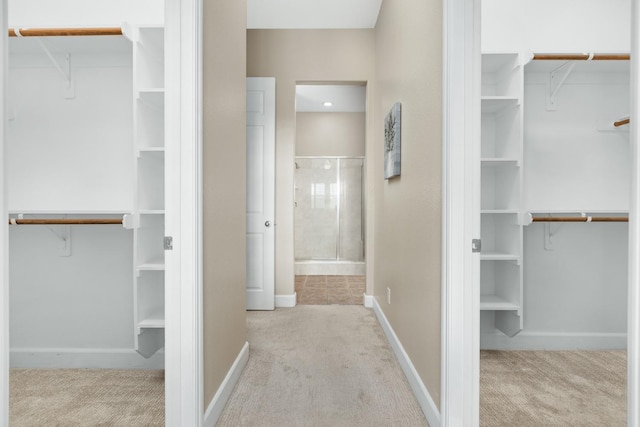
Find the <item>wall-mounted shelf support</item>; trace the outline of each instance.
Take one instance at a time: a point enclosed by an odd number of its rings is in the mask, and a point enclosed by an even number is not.
[[[549,111],[553,111],[557,110],[557,104],[556,95],[562,87],[573,70],[577,62],[570,61],[563,64],[549,73],[549,87],[546,108]],[[564,69],[564,73],[562,73]]]
[[[75,98],[75,87],[74,83],[72,79],[71,68],[71,56],[68,52],[65,56],[65,64],[60,65],[50,50],[42,40],[38,36],[36,39],[42,49],[54,66],[62,76],[65,84],[64,97],[66,99],[71,99]]]
[[[59,226],[47,226],[47,229],[52,233],[60,240],[59,251],[59,256],[63,257],[67,257],[71,256],[71,227],[68,225],[63,225]]]

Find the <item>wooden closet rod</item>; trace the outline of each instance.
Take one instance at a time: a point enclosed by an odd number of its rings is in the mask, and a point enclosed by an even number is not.
[[[591,60],[630,60],[630,54],[533,54],[533,60],[584,60],[582,61]]]
[[[614,127],[617,127],[631,123],[630,122],[630,118],[625,118],[627,119],[624,119],[616,121],[613,123]]]
[[[62,219],[25,219],[13,218],[9,220],[9,225],[105,225],[114,224],[123,225],[123,218],[108,218]]]
[[[21,29],[17,28],[9,29],[8,33],[9,37],[36,37],[59,36],[105,36],[122,35],[122,29],[118,27],[97,27],[95,28],[23,28]]]
[[[534,222],[628,222],[628,217],[533,217],[532,220]]]

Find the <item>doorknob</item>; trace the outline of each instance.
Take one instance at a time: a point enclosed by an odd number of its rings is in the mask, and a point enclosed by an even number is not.
[[[271,222],[267,220],[265,223],[266,228],[267,227],[270,227],[271,226]]]

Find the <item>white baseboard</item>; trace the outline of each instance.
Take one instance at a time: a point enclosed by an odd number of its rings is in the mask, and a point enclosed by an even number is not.
[[[431,427],[439,427],[441,423],[440,413],[436,405],[405,350],[383,312],[377,301],[372,296],[374,311],[396,356],[403,371],[424,414],[428,422]]]
[[[10,363],[12,368],[78,368],[101,369],[164,369],[164,350],[159,351],[151,357],[147,359],[132,349],[89,349],[67,348],[12,348],[10,352]]]
[[[249,344],[247,341],[243,347],[213,398],[209,404],[205,413],[203,425],[205,427],[214,427],[216,424],[223,410],[249,359]]]
[[[523,331],[511,338],[498,331],[495,332],[481,333],[480,342],[481,349],[492,350],[590,350],[627,349],[627,333],[564,333],[530,332]]]
[[[364,307],[369,308],[373,308],[374,298],[374,297],[365,293],[364,296]]]
[[[278,308],[291,308],[296,306],[297,298],[297,293],[294,292],[293,294],[289,295],[275,295],[275,307]]]

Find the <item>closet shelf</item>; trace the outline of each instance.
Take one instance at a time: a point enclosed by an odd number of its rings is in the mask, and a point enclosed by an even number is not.
[[[165,326],[165,319],[163,311],[158,311],[144,319],[138,322],[138,334],[142,333],[142,329],[163,329]]]
[[[138,90],[137,96],[140,101],[148,105],[152,106],[156,108],[164,108],[164,89],[147,89],[145,90]]]
[[[481,158],[481,166],[486,167],[495,167],[506,166],[517,167],[519,166],[519,162],[517,159],[499,158]]]
[[[140,210],[138,213],[141,215],[163,215],[165,214],[165,210],[152,210],[148,209],[150,210]]]
[[[513,261],[520,262],[520,256],[516,254],[505,253],[499,252],[482,252],[480,256],[481,261]]]
[[[165,147],[152,146],[147,147],[140,147],[137,151],[137,159],[143,158],[149,158],[149,159],[153,158],[157,159],[161,161],[164,157],[165,151]]]
[[[138,156],[142,155],[147,154],[151,155],[158,154],[164,155],[165,151],[165,147],[159,146],[151,146],[147,147],[140,147],[138,150]]]
[[[520,306],[501,297],[496,295],[480,295],[480,309],[484,311],[516,311],[520,310]]]
[[[137,266],[137,270],[140,271],[164,271],[165,269],[165,264],[163,259],[155,259],[141,264]]]
[[[483,209],[482,211],[481,209],[481,214],[518,214],[520,210],[514,209]]]
[[[512,108],[518,106],[520,102],[519,98],[515,97],[503,96],[482,96],[481,101],[481,109],[482,113],[494,113],[503,110],[507,108]]]

